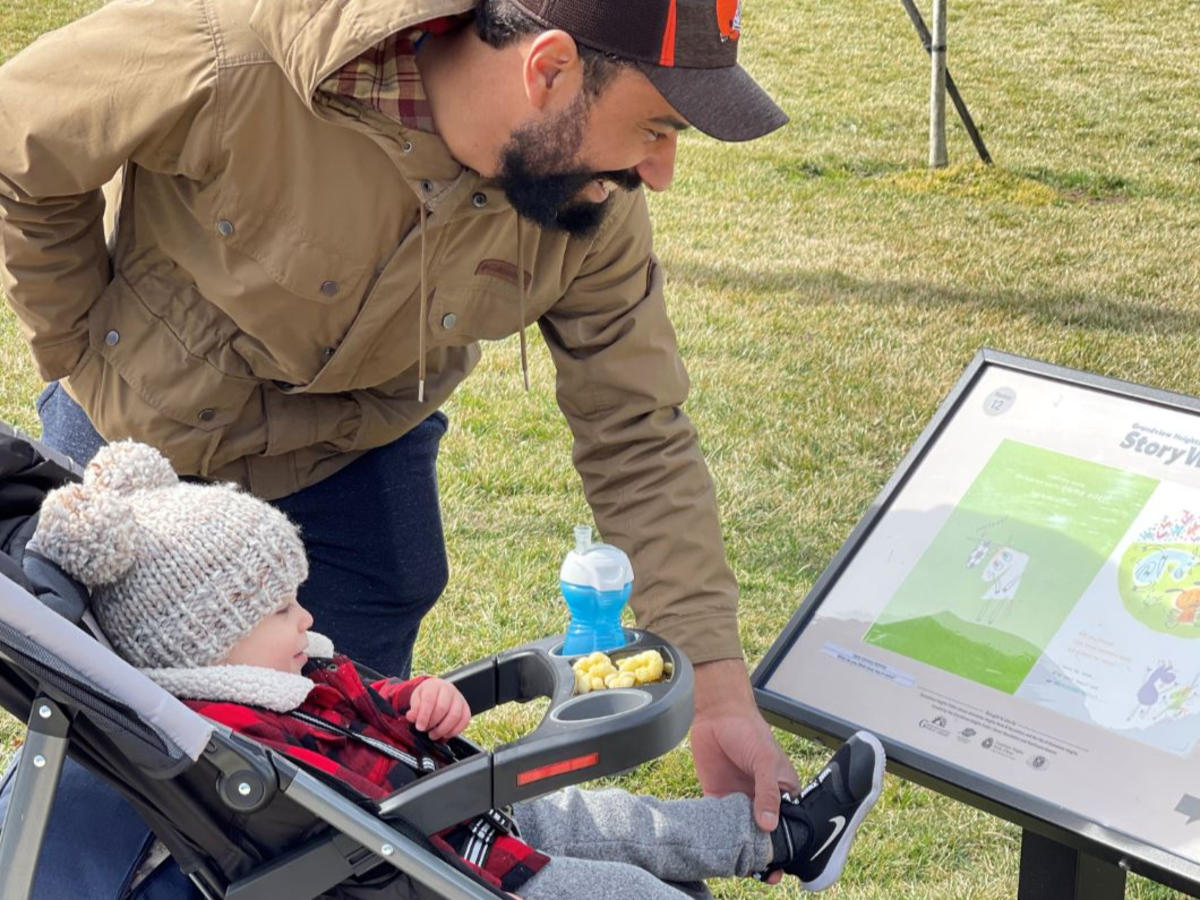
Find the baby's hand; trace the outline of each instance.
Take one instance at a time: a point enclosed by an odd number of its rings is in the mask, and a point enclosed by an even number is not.
[[[450,683],[440,678],[430,677],[418,685],[413,691],[406,718],[419,731],[427,732],[432,740],[443,740],[455,737],[465,730],[471,719],[470,709],[463,695]]]

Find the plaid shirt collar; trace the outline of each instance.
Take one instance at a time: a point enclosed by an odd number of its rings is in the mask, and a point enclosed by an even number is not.
[[[417,51],[422,41],[430,34],[443,34],[461,25],[462,17],[447,17],[429,21],[409,30],[392,35],[335,72],[320,85],[321,92],[353,99],[410,129],[436,134],[431,109],[417,64]]]

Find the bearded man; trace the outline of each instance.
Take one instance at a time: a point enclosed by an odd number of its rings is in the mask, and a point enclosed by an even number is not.
[[[313,566],[299,598],[341,650],[381,671],[406,675],[420,619],[442,592],[447,574],[433,463],[447,421],[439,408],[479,359],[478,342],[520,333],[523,370],[525,327],[537,322],[556,366],[558,400],[574,435],[574,460],[602,535],[629,552],[637,578],[632,602],[639,624],[676,642],[695,662],[696,698],[692,748],[705,791],[751,793],[762,829],[775,827],[780,787],[798,788],[797,777],[754,706],[736,629],[737,588],[723,551],[713,486],[683,405],[689,387],[664,302],[643,187],[661,192],[672,180],[678,133],[689,126],[722,140],[749,140],[778,128],[787,118],[736,63],[741,14],[738,0],[482,0],[257,0],[120,0],[40,40],[0,69],[0,241],[6,289],[48,387],[38,402],[46,442],[83,462],[106,440],[132,438],[155,445],[183,474],[237,481],[299,522]]]

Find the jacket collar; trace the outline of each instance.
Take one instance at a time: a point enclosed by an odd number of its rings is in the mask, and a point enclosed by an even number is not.
[[[141,671],[174,696],[194,700],[223,701],[264,708],[279,713],[290,712],[301,705],[316,685],[307,677],[258,666],[238,665],[218,665],[189,668],[146,668]],[[327,637],[314,632],[309,632],[308,654],[314,658],[332,658],[333,646]]]
[[[462,14],[475,8],[477,0],[288,0],[258,0],[250,17],[250,26],[297,92],[311,108],[317,88],[325,78],[390,35],[436,18]]]
[[[148,668],[141,671],[174,696],[186,699],[213,701],[224,701],[263,708],[280,713],[290,712],[301,705],[316,685],[306,677],[263,667],[240,665],[226,665],[189,668]]]

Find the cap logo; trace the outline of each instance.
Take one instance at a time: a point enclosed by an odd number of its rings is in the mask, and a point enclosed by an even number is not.
[[[722,41],[736,40],[740,37],[741,14],[741,0],[716,0],[716,10],[717,22]]]
[[[665,26],[658,65],[672,68],[675,64],[675,50],[677,18],[676,0],[670,0],[667,21]]]

